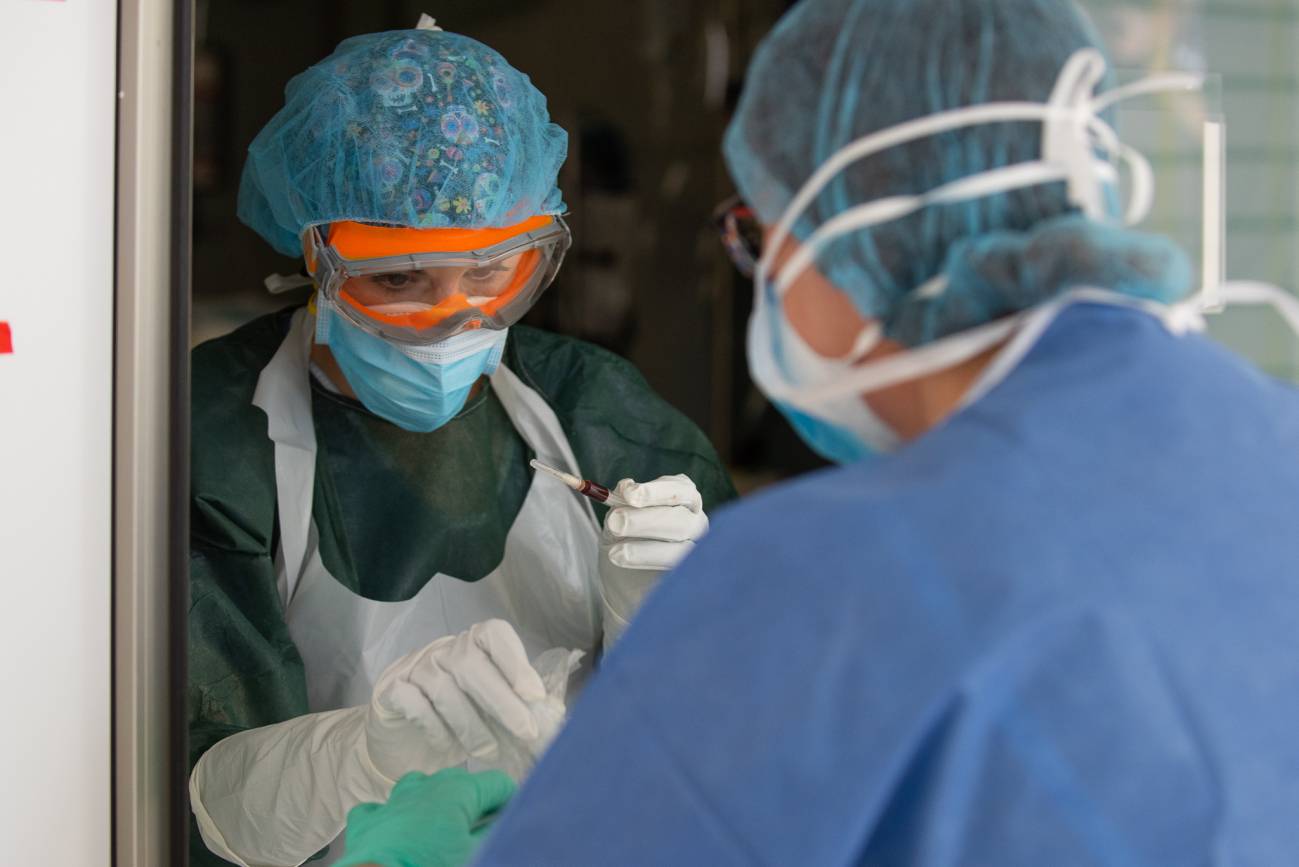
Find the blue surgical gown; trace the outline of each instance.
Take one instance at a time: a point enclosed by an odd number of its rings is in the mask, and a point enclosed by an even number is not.
[[[740,504],[718,516],[712,533],[657,591],[581,699],[568,726],[492,833],[478,863],[489,865],[924,865],[928,867],[1066,867],[1096,865],[1279,867],[1299,863],[1299,395],[1203,337],[1170,335],[1153,317],[1130,309],[1087,304],[1067,308],[1004,383],[893,457],[813,474]]]

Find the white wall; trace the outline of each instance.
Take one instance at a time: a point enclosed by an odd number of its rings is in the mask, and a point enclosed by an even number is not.
[[[110,859],[111,465],[116,4],[107,0],[20,0],[0,4],[0,249],[5,265],[0,277],[0,320],[11,323],[14,353],[0,356],[0,680],[4,693],[0,725],[0,851],[6,864],[107,865]]]

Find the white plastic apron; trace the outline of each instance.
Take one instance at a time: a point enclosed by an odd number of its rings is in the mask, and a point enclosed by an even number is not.
[[[400,602],[372,601],[353,592],[328,573],[321,562],[312,512],[316,447],[311,407],[309,356],[312,343],[312,319],[304,309],[295,312],[288,336],[260,376],[253,403],[268,414],[270,438],[274,441],[280,541],[276,564],[280,597],[285,603],[289,631],[304,661],[310,710],[314,712],[364,704],[370,700],[374,683],[390,663],[438,638],[458,633],[483,620],[499,617],[515,626],[531,658],[553,647],[585,650],[588,665],[599,642],[598,525],[590,503],[559,483],[537,475],[507,536],[502,563],[480,581],[468,582],[439,572],[411,599]],[[490,382],[517,431],[541,461],[581,472],[554,411],[502,363]]]

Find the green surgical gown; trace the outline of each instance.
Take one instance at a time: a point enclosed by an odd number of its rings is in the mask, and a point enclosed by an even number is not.
[[[230,334],[197,346],[192,355],[192,433],[188,717],[190,763],[227,735],[308,713],[303,663],[289,633],[276,582],[274,560],[278,539],[274,454],[265,414],[251,403],[259,376],[285,337],[292,309],[258,318]],[[365,598],[387,601],[409,600],[438,572],[474,581],[499,565],[509,530],[531,485],[530,452],[490,387],[482,389],[448,425],[430,433],[407,432],[367,412],[359,403],[332,393],[312,381],[312,405],[318,444],[313,506],[323,564],[330,573]],[[628,361],[583,342],[518,325],[510,333],[503,361],[551,405],[586,476],[610,484],[627,477],[643,480],[683,472],[698,485],[708,511],[736,495],[728,476],[701,430],[656,395]],[[195,830],[191,844],[193,865],[225,863],[207,851]]]

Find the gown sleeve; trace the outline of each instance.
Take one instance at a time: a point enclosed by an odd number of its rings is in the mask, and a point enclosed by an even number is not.
[[[276,588],[274,567],[269,557],[197,547],[190,549],[191,595],[189,613],[189,675],[188,702],[190,766],[217,741],[236,732],[279,722],[308,712],[303,664],[283,618]]]
[[[261,318],[225,337],[198,347],[192,355],[192,418],[187,700],[188,757],[190,769],[213,744],[235,733],[308,713],[303,663],[289,633],[277,587],[273,553],[276,543],[275,494],[273,447],[267,438],[265,415],[250,404],[257,377],[282,338],[284,316]],[[191,819],[190,858],[195,867],[227,863],[207,850]]]

